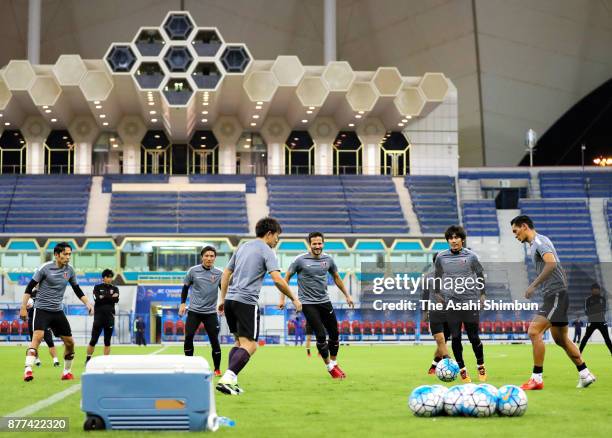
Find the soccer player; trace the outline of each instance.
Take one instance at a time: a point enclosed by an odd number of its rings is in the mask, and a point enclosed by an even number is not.
[[[582,322],[578,317],[573,321],[572,325],[574,328],[574,333],[573,342],[576,343],[580,343],[582,334]]]
[[[488,379],[484,363],[484,354],[483,345],[479,337],[479,310],[472,308],[477,306],[485,299],[484,278],[483,269],[476,254],[470,250],[465,248],[466,232],[461,226],[453,225],[446,230],[445,237],[449,245],[449,249],[438,253],[435,263],[435,292],[448,295],[448,302],[446,307],[448,324],[451,332],[453,354],[460,368],[460,375],[463,383],[470,383],[471,379],[467,372],[463,358],[462,333],[462,323],[465,328],[476,358],[479,381],[484,382]],[[453,309],[448,305],[451,301],[455,305],[471,307],[468,309]],[[467,279],[472,279],[469,283]]]
[[[44,336],[45,329],[51,328],[54,334],[62,339],[65,348],[64,361],[64,368],[61,379],[70,380],[74,379],[71,368],[74,357],[74,342],[69,323],[62,309],[62,302],[68,282],[77,296],[86,306],[90,315],[93,315],[93,307],[77,283],[75,272],[69,264],[72,249],[68,243],[60,242],[54,248],[54,260],[42,265],[29,283],[24,294],[20,311],[20,316],[24,321],[27,317],[27,303],[31,295],[32,290],[38,285],[37,299],[34,304],[33,321],[33,338],[26,353],[24,379],[27,383],[33,379],[32,365],[34,364],[38,348]]]
[[[145,335],[146,324],[142,316],[138,316],[134,322],[135,340],[138,346],[142,346],[147,347]]]
[[[185,277],[181,297],[181,302],[178,315],[183,316],[186,312],[186,300],[191,287],[191,294],[185,329],[184,352],[185,356],[194,356],[194,337],[199,326],[203,323],[211,345],[215,376],[221,376],[220,366],[221,360],[221,348],[218,337],[219,331],[219,322],[217,312],[217,301],[221,278],[223,272],[213,265],[217,256],[216,249],[212,246],[206,246],[200,251],[201,263],[190,268]]]
[[[285,281],[288,283],[294,274],[298,274],[298,298],[302,304],[302,310],[307,320],[307,324],[311,326],[315,335],[317,348],[332,378],[337,379],[342,379],[346,376],[337,363],[337,358],[339,347],[339,336],[337,320],[327,290],[327,278],[328,272],[332,277],[334,282],[343,294],[348,305],[354,309],[354,304],[340,276],[336,265],[332,257],[323,252],[324,244],[324,237],[322,233],[316,231],[307,235],[310,252],[297,256],[286,272]],[[279,308],[284,308],[285,298],[281,296]]]
[[[246,365],[256,351],[259,331],[259,309],[257,303],[265,274],[269,273],[276,287],[292,301],[297,312],[302,311],[302,304],[293,294],[290,288],[281,276],[278,261],[275,254],[272,250],[278,243],[282,228],[276,219],[267,217],[258,221],[256,225],[256,239],[242,244],[233,255],[223,273],[221,283],[221,295],[219,300],[218,309],[220,313],[225,313],[227,323],[236,340],[235,346],[229,351],[229,366],[217,384],[216,389],[224,394],[237,395],[243,392],[237,381],[237,375]]]
[[[588,318],[589,323],[586,329],[585,335],[580,344],[579,350],[582,353],[589,339],[595,330],[599,330],[611,354],[612,354],[612,343],[610,339],[608,326],[605,317],[607,305],[605,296],[601,294],[601,289],[598,283],[594,283],[591,287],[591,296],[588,297],[585,302],[585,312]]]
[[[60,365],[59,361],[57,357],[57,353],[53,338],[53,333],[49,327],[44,333],[44,338],[43,338],[49,349],[49,352],[53,360],[54,367],[59,367]],[[27,304],[28,320],[28,330],[30,338],[31,342],[33,338],[33,324],[34,302],[36,298],[37,289],[33,289]],[[35,363],[36,367],[41,365],[41,362],[37,354]]]
[[[87,350],[86,363],[90,360],[93,354],[101,332],[104,331],[104,355],[109,355],[115,319],[115,305],[119,300],[119,288],[111,283],[114,277],[114,272],[109,269],[105,269],[102,273],[102,278],[103,282],[94,286],[93,294],[95,303],[94,306],[94,319],[91,337]]]
[[[511,219],[512,232],[520,243],[529,243],[529,252],[533,262],[537,276],[535,280],[529,285],[525,293],[525,298],[530,299],[539,286],[543,296],[543,305],[530,323],[528,334],[532,342],[534,366],[531,378],[521,386],[525,390],[540,390],[544,388],[542,375],[545,352],[545,346],[542,335],[549,329],[556,344],[563,348],[570,359],[576,366],[579,373],[579,381],[577,387],[582,388],[587,387],[595,381],[595,377],[588,369],[577,346],[568,338],[568,317],[567,312],[569,305],[566,275],[561,265],[553,244],[547,237],[536,232],[533,222],[529,216],[523,215]]]
[[[445,358],[450,358],[446,343],[450,337],[450,331],[445,310],[426,310],[424,313],[424,320],[429,322],[430,331],[436,342],[436,349],[432,363],[428,371],[428,375],[434,375],[438,362]],[[432,270],[423,276],[422,291],[422,300],[444,305],[446,304],[446,298],[441,292],[436,294],[433,282],[435,278],[435,268],[432,267]],[[436,252],[431,260],[434,265],[438,254]]]

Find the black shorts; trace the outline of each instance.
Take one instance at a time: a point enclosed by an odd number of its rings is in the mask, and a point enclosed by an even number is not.
[[[62,311],[49,311],[35,308],[33,314],[33,321],[32,323],[34,331],[39,330],[47,331],[47,329],[51,329],[56,336],[63,337],[72,337],[71,328],[64,312]]]
[[[555,293],[546,295],[544,299],[542,307],[538,311],[538,315],[542,316],[551,322],[552,326],[568,326],[568,315],[569,301],[566,290],[562,290]]]
[[[104,346],[110,346],[114,327],[115,320],[113,312],[103,312],[96,310],[94,314],[94,320],[92,328],[92,333],[89,345],[93,347],[97,344],[97,342],[102,331],[104,332]]]
[[[430,332],[432,336],[438,333],[444,333],[445,337],[446,338],[450,337],[450,329],[447,321],[447,317],[446,312],[434,311],[429,311],[429,322]]]
[[[257,305],[247,304],[233,300],[226,300],[224,304],[224,311],[226,319],[230,332],[236,336],[246,338],[257,342],[259,333],[259,320],[260,322],[259,308]]]
[[[313,333],[313,331],[311,325],[307,322],[306,321],[305,328],[305,334],[308,335],[312,335]]]
[[[467,324],[479,324],[479,310],[447,310],[447,320],[449,325],[462,323]]]
[[[313,304],[302,304],[302,311],[306,319],[307,323],[311,328],[311,333],[315,335],[318,338],[325,338],[327,334],[331,340],[338,340],[338,324],[332,304],[328,300],[328,302]]]
[[[53,333],[50,328],[45,330],[44,336],[44,340],[48,347],[50,348],[54,347]],[[34,310],[33,307],[27,310],[28,314],[28,330],[31,341],[33,337],[33,312]]]

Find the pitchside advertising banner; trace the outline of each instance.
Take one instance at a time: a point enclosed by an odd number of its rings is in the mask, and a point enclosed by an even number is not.
[[[524,295],[529,285],[537,276],[531,264],[490,262],[481,261],[484,277],[480,278],[476,275],[444,275],[440,278],[435,278],[432,264],[416,263],[361,263],[361,273],[357,274],[361,292],[361,306],[362,316],[377,319],[400,319],[418,321],[425,311],[442,310],[449,312],[465,310],[473,310],[480,311],[480,321],[513,320],[529,320],[543,307],[542,289],[537,289],[533,295],[528,298]],[[591,285],[602,284],[602,272],[611,267],[604,264],[582,263],[562,263],[567,281],[567,292],[569,300],[568,315],[570,320],[585,318],[584,309],[585,300],[591,293]],[[440,294],[432,293],[429,300],[422,299],[424,290],[434,291],[439,290]]]

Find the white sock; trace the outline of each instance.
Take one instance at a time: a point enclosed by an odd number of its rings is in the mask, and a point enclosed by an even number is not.
[[[335,365],[333,361],[330,361],[330,362],[326,364],[327,370],[330,371],[335,367]]]
[[[436,360],[432,360],[432,364],[434,367],[437,366],[438,362]]]
[[[584,370],[579,371],[579,375],[581,379],[587,378],[590,374],[590,372],[588,368],[582,369]]]
[[[36,358],[35,362],[36,364],[40,364],[41,362],[39,358]]]
[[[335,360],[331,360],[330,358],[330,363],[334,365],[332,366],[336,366],[337,365],[337,361]]]
[[[532,373],[532,374],[531,378],[538,383],[542,383],[543,380],[542,373]]]
[[[54,357],[53,360],[54,363],[59,363],[59,361],[57,357]]]
[[[222,378],[224,379],[228,379],[233,382],[235,383],[237,382],[237,378],[236,374],[232,371],[228,369],[229,370],[226,370]]]
[[[34,365],[36,358],[35,356],[27,355],[26,354],[25,363],[26,369],[29,368],[30,368],[30,372],[31,370],[32,365]]]
[[[66,374],[70,372],[71,371],[72,359],[68,360],[65,360],[64,370],[63,373]]]

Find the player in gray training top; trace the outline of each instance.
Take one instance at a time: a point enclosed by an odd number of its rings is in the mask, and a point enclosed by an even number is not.
[[[448,296],[448,302],[446,307],[448,324],[451,332],[453,354],[460,368],[461,379],[465,383],[471,382],[463,360],[462,331],[462,324],[464,326],[476,357],[479,380],[484,383],[488,378],[484,364],[484,356],[483,345],[479,337],[479,315],[478,304],[484,300],[485,294],[483,269],[475,253],[465,248],[466,233],[461,226],[454,225],[449,227],[444,234],[450,249],[438,253],[435,263],[435,279],[439,279],[435,284],[436,291]],[[451,303],[455,306],[471,306],[476,308],[462,309],[451,308]]]
[[[308,323],[315,333],[317,348],[332,378],[337,379],[346,378],[345,374],[337,364],[337,358],[339,347],[339,336],[337,320],[327,290],[327,275],[331,274],[335,284],[342,292],[348,305],[353,308],[354,304],[339,274],[333,258],[323,252],[324,242],[324,235],[319,232],[313,232],[308,235],[308,239],[310,251],[297,257],[289,267],[284,279],[288,283],[294,274],[298,274],[298,297],[302,304],[302,309]],[[285,304],[285,299],[283,294],[278,308],[283,309]],[[326,339],[326,331],[329,336],[329,340]]]
[[[429,322],[430,332],[436,342],[436,349],[433,360],[428,371],[428,375],[434,375],[438,362],[445,358],[450,358],[446,344],[450,336],[450,329],[448,323],[446,310],[427,310],[423,312],[423,320]],[[447,300],[441,289],[436,294],[435,283],[435,264],[438,254],[434,253],[432,259],[432,264],[431,268],[422,278],[422,290],[421,299],[425,301],[429,301],[433,304],[445,306]]]
[[[22,300],[20,316],[23,320],[27,320],[27,303],[34,288],[38,285],[37,298],[34,303],[34,310],[32,323],[34,332],[32,340],[26,353],[24,379],[30,382],[33,378],[32,366],[37,355],[37,350],[44,336],[45,330],[50,327],[54,334],[62,339],[65,349],[64,359],[65,363],[61,380],[72,380],[71,366],[74,358],[74,343],[69,323],[64,313],[62,304],[66,287],[69,282],[76,296],[86,305],[90,316],[94,310],[78,284],[74,270],[69,264],[72,249],[68,243],[60,242],[54,248],[54,260],[41,266],[28,284]]]
[[[244,391],[237,385],[237,375],[243,369],[257,349],[257,343],[259,328],[259,311],[257,303],[265,274],[269,273],[276,287],[284,294],[291,299],[298,312],[302,310],[302,304],[293,294],[291,290],[280,274],[280,269],[276,256],[272,250],[277,244],[282,230],[280,225],[276,219],[266,217],[258,221],[255,228],[257,239],[241,244],[233,255],[223,273],[221,283],[221,294],[218,306],[219,312],[224,313],[231,333],[235,336],[236,341],[235,346],[229,351],[229,364],[228,368],[217,384],[216,389],[225,394],[236,395]]]
[[[542,378],[545,349],[543,334],[549,329],[556,344],[563,348],[568,356],[575,364],[579,373],[579,381],[577,387],[581,388],[589,386],[595,381],[595,377],[588,369],[577,346],[568,338],[568,317],[567,313],[569,305],[566,276],[553,244],[547,237],[537,233],[532,220],[528,216],[522,215],[511,220],[512,231],[517,239],[522,243],[528,243],[530,255],[534,264],[537,276],[527,289],[524,298],[531,298],[539,286],[543,296],[543,304],[529,326],[528,333],[532,343],[534,364],[531,378],[520,387],[526,390],[540,390],[544,387]]]
[[[222,271],[214,266],[216,255],[216,249],[212,246],[205,246],[201,251],[201,264],[191,267],[185,277],[181,297],[181,302],[178,315],[183,316],[186,312],[186,300],[191,286],[191,293],[188,314],[185,329],[184,352],[186,356],[193,356],[194,352],[193,340],[197,330],[201,323],[203,324],[211,345],[215,376],[220,376],[221,349],[218,337],[219,331],[219,322],[217,312],[217,303]]]

